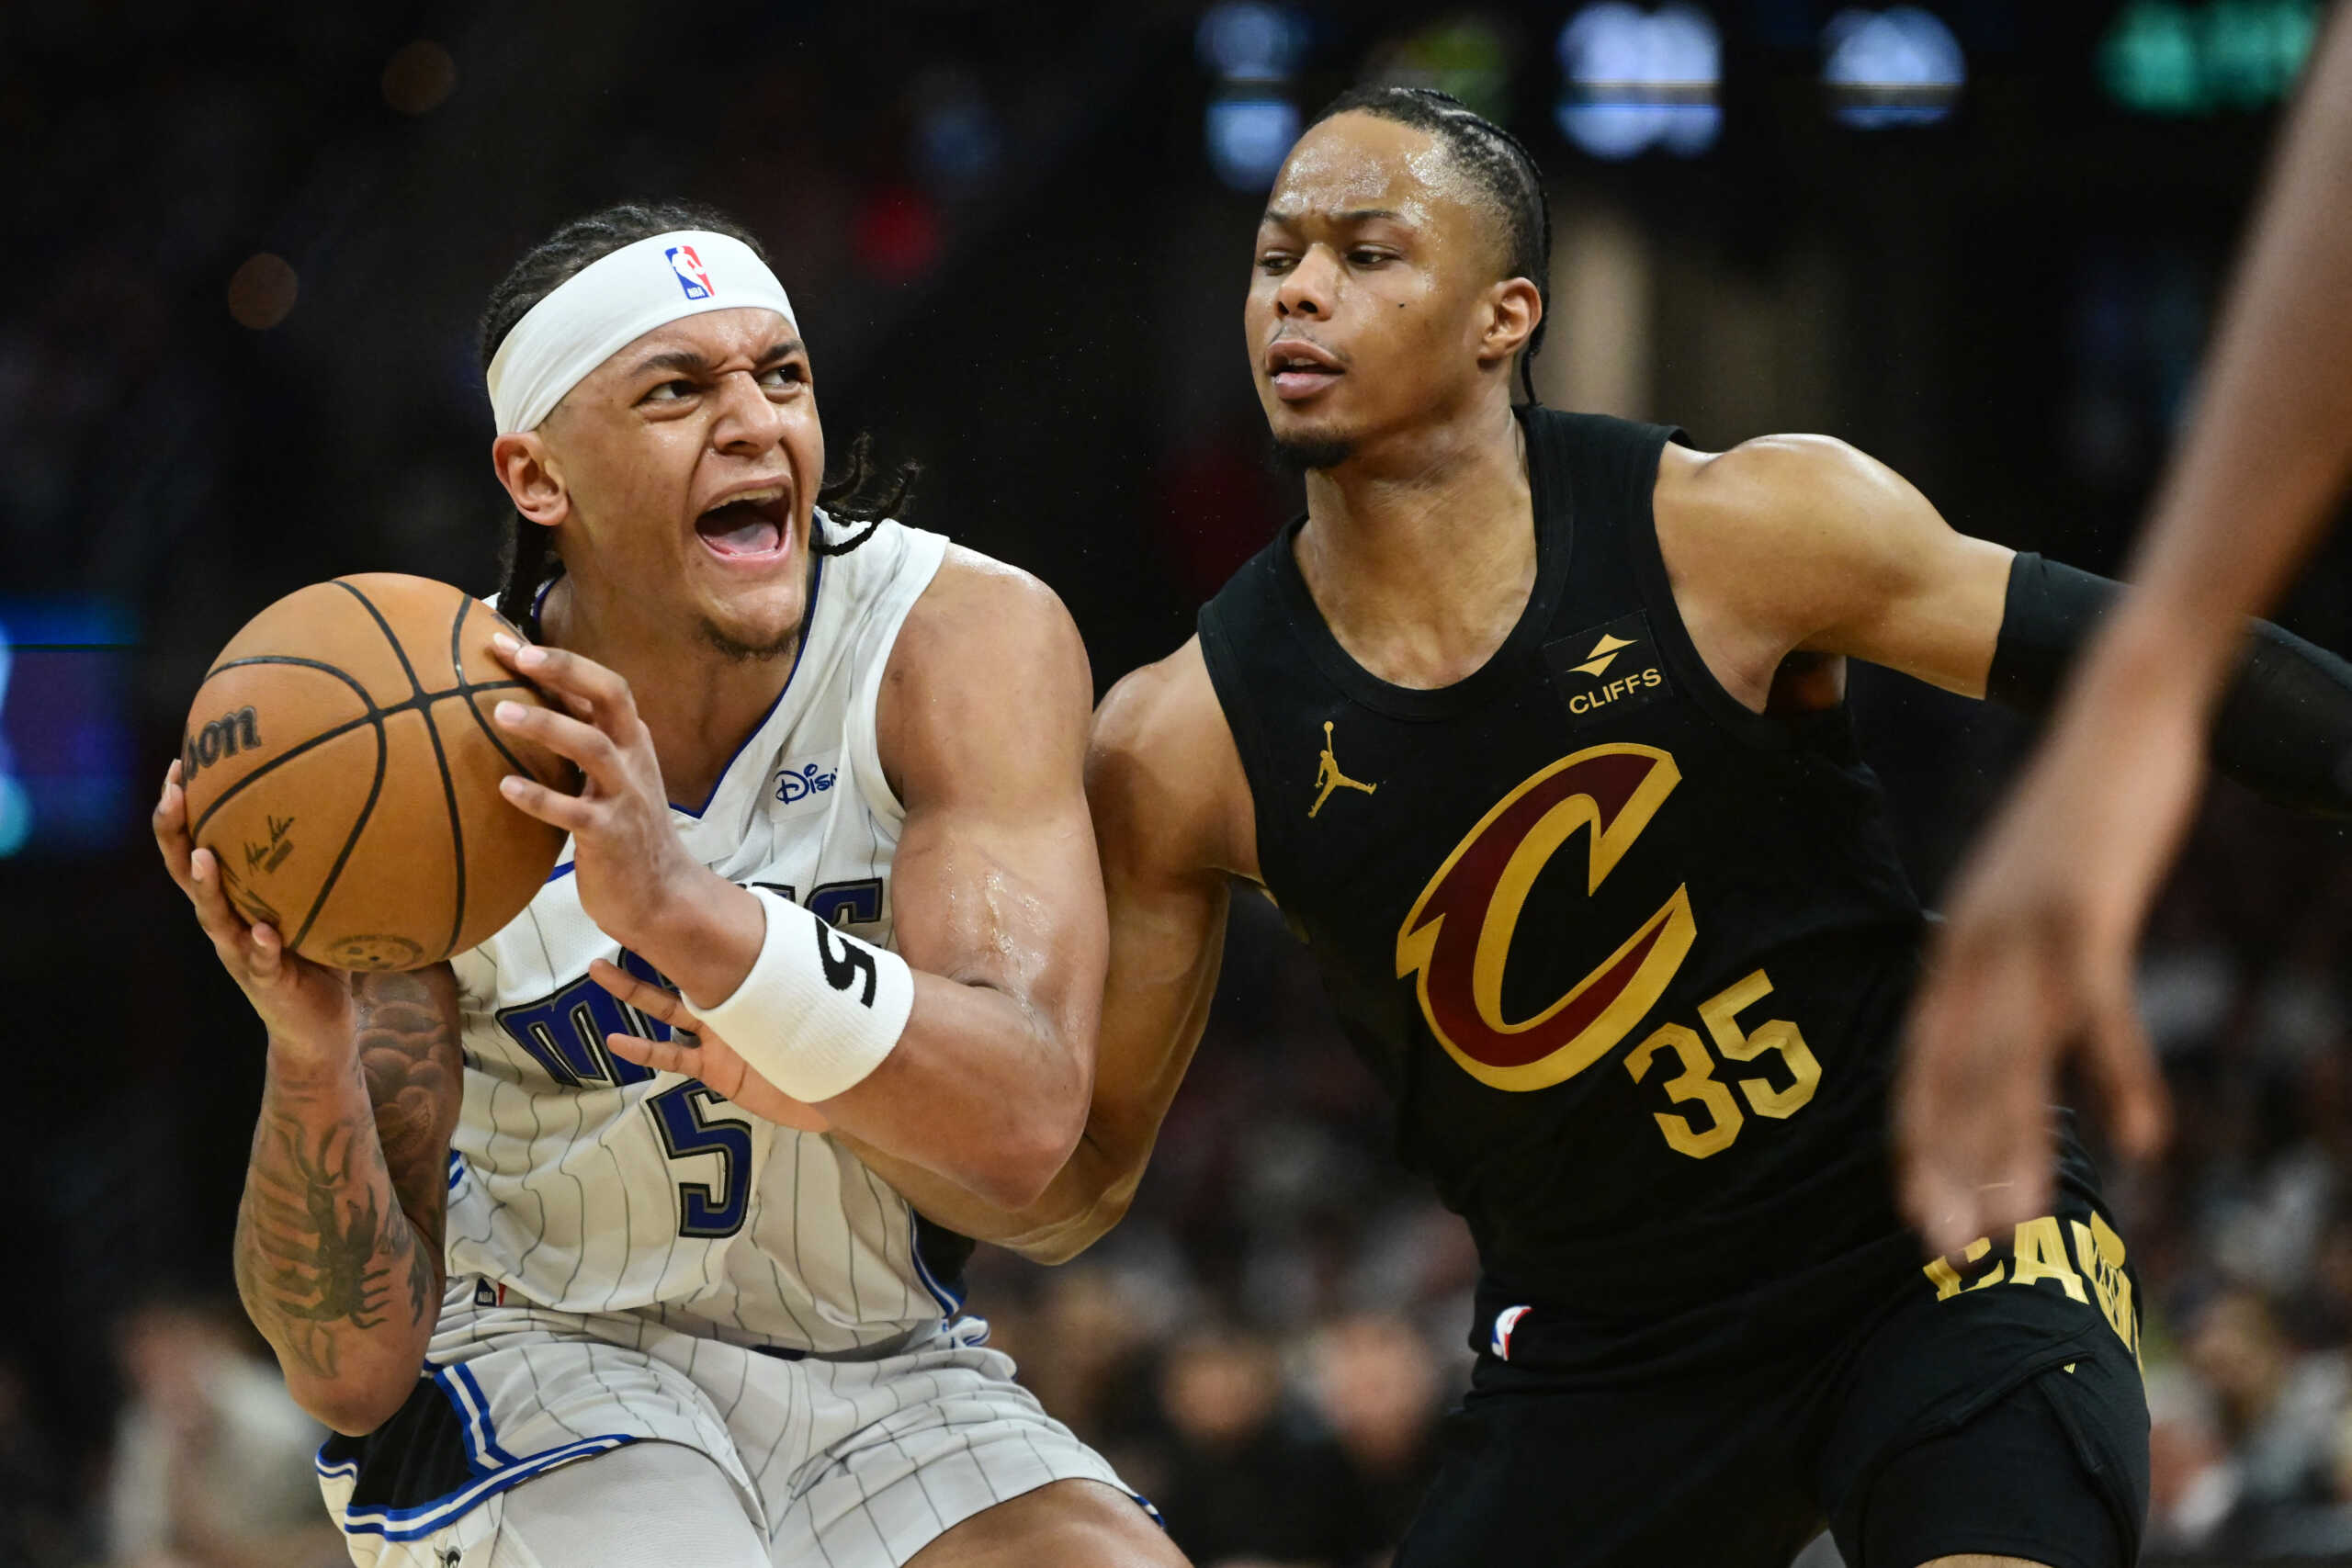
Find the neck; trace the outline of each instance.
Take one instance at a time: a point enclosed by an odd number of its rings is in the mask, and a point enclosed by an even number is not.
[[[732,660],[713,649],[692,626],[654,620],[637,596],[566,573],[548,592],[539,617],[546,640],[605,666],[627,680],[650,733],[670,803],[697,811],[709,798],[727,765],[775,703],[791,674],[799,642],[771,659]]]
[[[1428,689],[1452,684],[1480,669],[1508,637],[1533,592],[1537,556],[1523,434],[1506,396],[1486,399],[1466,417],[1385,439],[1333,468],[1307,474],[1308,520],[1295,539],[1295,557],[1315,602],[1341,647],[1370,672],[1394,684]]]

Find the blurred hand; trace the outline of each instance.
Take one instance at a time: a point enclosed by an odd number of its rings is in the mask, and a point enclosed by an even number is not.
[[[2134,695],[2119,675],[2087,667],[2047,741],[1962,873],[1909,1020],[1894,1108],[1900,1204],[1935,1255],[2049,1212],[2055,1149],[2051,1117],[2058,1066],[2069,1050],[2083,1050],[2120,1152],[2140,1158],[2160,1147],[2169,1121],[2165,1089],[2132,996],[2133,949],[2145,915],[2188,820],[2203,776],[2206,719],[2189,690],[2159,681]]]
[[[727,1042],[707,1029],[675,993],[633,976],[608,961],[593,960],[590,973],[599,985],[627,1005],[699,1043],[661,1042],[620,1032],[606,1034],[605,1043],[617,1056],[652,1069],[695,1077],[731,1102],[777,1124],[809,1133],[826,1133],[832,1123],[820,1111],[785,1094],[749,1067]]]
[[[272,1043],[316,1055],[352,1048],[355,1016],[351,975],[287,952],[281,934],[270,924],[248,925],[230,904],[223,888],[218,863],[210,850],[191,847],[180,761],[172,761],[151,820],[157,845],[171,876],[189,900],[218,956],[265,1023]]]

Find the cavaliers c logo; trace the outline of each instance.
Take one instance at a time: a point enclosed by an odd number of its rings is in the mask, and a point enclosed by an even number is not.
[[[1473,827],[1427,885],[1398,930],[1396,974],[1415,974],[1421,1010],[1445,1051],[1472,1077],[1500,1090],[1531,1091],[1562,1082],[1600,1059],[1647,1013],[1679,968],[1696,935],[1686,884],[1598,966],[1535,1016],[1513,1022],[1502,1015],[1503,977],[1517,924],[1539,872],[1580,829],[1590,828],[1586,891],[1594,893],[1645,828],[1680,778],[1670,754],[1652,747],[1613,742],[1581,750],[1553,763],[1521,784]]]

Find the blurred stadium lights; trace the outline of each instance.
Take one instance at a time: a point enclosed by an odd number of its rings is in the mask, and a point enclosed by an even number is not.
[[[1267,188],[1289,148],[1298,137],[1301,115],[1295,105],[1280,97],[1220,99],[1208,105],[1205,130],[1209,160],[1219,179],[1237,191],[1262,191]]]
[[[944,197],[968,195],[993,177],[1001,163],[1003,134],[992,110],[971,76],[960,71],[938,71],[919,79],[912,94],[918,104],[912,140],[915,163],[929,187]]]
[[[133,816],[128,696],[133,652],[130,615],[111,601],[80,598],[0,600],[0,859],[26,852],[65,856],[107,848],[125,836]]]
[[[1219,78],[1219,91],[1204,110],[1204,135],[1208,162],[1219,180],[1232,189],[1247,192],[1265,191],[1300,130],[1298,107],[1282,92],[1305,55],[1309,35],[1306,18],[1295,6],[1236,0],[1210,6],[1203,15],[1194,36],[1199,60]]]
[[[1879,13],[1855,6],[1841,10],[1832,17],[1822,33],[1826,57],[1823,76],[1834,117],[1845,124],[1868,129],[1930,124],[1948,117],[1956,102],[1967,75],[1964,52],[1950,28],[1931,13],[1916,6],[1898,6]]]
[[[1503,29],[1488,18],[1476,16],[1453,17],[1430,24],[1376,51],[1366,79],[1371,82],[1434,88],[1460,99],[1478,113],[1499,123],[1510,119],[1510,51]]]
[[[1307,38],[1305,18],[1293,6],[1261,3],[1227,3],[1213,6],[1203,15],[1196,32],[1196,48],[1202,63],[1228,83],[1272,83],[1288,80],[1303,56]]]
[[[884,186],[866,192],[852,219],[852,238],[856,255],[869,273],[890,284],[909,281],[927,269],[939,254],[941,236],[937,212],[924,194],[900,186]]]
[[[1720,131],[1721,39],[1713,19],[1693,6],[1675,2],[1650,12],[1623,0],[1602,0],[1574,14],[1558,34],[1557,55],[1566,79],[1555,113],[1561,130],[1574,144],[1600,158],[1624,160],[1655,147],[1683,156],[1695,156],[1710,148]]]
[[[2098,48],[2100,73],[2110,97],[2127,108],[2154,115],[2195,116],[2227,108],[2256,109],[2278,101],[2289,94],[2316,38],[2322,14],[2318,0],[2211,0],[2194,6],[2173,0],[2134,0],[2120,11]]]

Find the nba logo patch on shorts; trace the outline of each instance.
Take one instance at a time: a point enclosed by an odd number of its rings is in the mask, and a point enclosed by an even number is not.
[[[687,299],[698,300],[713,298],[715,291],[694,247],[686,245],[667,248],[665,254]]]
[[[1495,1318],[1490,1334],[1490,1350],[1498,1359],[1508,1361],[1510,1356],[1510,1342],[1512,1335],[1519,1324],[1532,1309],[1527,1305],[1513,1305],[1501,1310]]]

